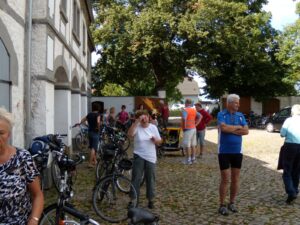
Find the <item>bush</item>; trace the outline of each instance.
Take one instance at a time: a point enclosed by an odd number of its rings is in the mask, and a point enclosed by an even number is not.
[[[181,110],[170,110],[170,117],[180,117],[181,115]]]

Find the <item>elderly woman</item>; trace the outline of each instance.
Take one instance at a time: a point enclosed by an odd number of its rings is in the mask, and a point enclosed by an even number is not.
[[[297,197],[299,190],[298,190],[300,170],[300,128],[299,130],[300,124],[300,105],[298,104],[292,106],[291,112],[292,117],[286,119],[281,129],[280,133],[282,137],[285,137],[284,148],[282,156],[283,174],[282,176],[285,187],[285,190],[288,196],[286,202],[287,204],[291,204]]]
[[[43,194],[40,187],[39,174],[34,164],[30,153],[26,150],[14,147],[9,144],[9,139],[11,135],[12,125],[12,115],[3,108],[0,108],[0,224],[21,225],[37,225],[42,212],[44,203]]]
[[[144,173],[146,184],[146,196],[148,200],[148,208],[154,208],[155,185],[155,166],[157,159],[156,154],[156,150],[155,145],[161,143],[161,138],[158,131],[157,127],[149,122],[149,113],[145,110],[141,111],[137,111],[136,116],[136,120],[128,130],[128,134],[130,137],[134,137],[134,157],[132,173],[132,183],[137,193],[138,198],[139,200],[140,184],[142,180],[142,176]],[[131,207],[131,201],[128,206]]]

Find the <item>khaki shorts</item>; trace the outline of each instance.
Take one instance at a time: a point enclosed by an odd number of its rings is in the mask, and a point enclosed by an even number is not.
[[[197,133],[196,129],[190,129],[183,132],[183,140],[182,144],[184,148],[188,148],[197,146]]]

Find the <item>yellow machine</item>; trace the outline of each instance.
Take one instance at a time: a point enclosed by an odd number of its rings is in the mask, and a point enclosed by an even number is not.
[[[166,127],[162,132],[163,143],[162,144],[159,149],[161,154],[163,155],[165,151],[181,151],[183,156],[184,154],[183,148],[181,145],[183,135],[182,130],[180,127]]]

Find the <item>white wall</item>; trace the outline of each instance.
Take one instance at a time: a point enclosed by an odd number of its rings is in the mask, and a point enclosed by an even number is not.
[[[111,107],[115,107],[117,114],[120,110],[121,112],[121,107],[122,105],[126,105],[126,111],[129,112],[133,112],[135,104],[134,99],[134,97],[92,97],[91,100],[91,102],[100,101],[104,103],[104,109],[108,109]]]

